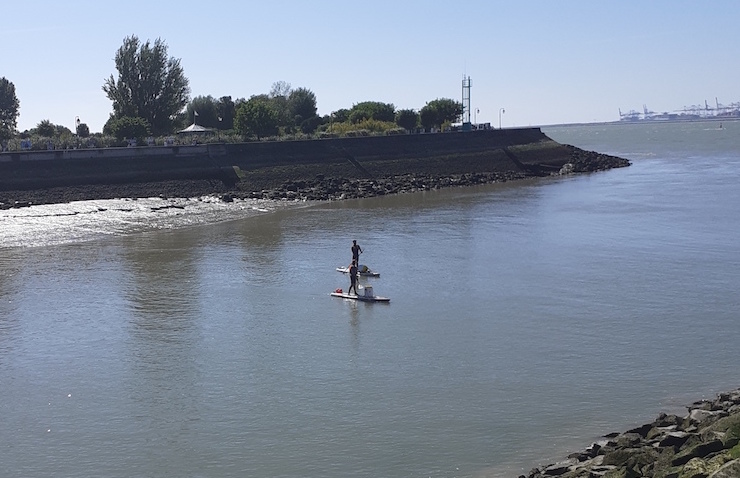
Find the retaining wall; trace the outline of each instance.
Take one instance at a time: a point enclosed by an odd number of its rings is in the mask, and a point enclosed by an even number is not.
[[[558,168],[569,161],[571,150],[545,136],[539,128],[501,130],[290,141],[255,142],[232,144],[219,144],[18,152],[0,153],[0,191],[108,184],[118,184],[178,180],[218,180],[228,184],[240,181],[256,188],[267,187],[286,179],[314,178],[318,175],[328,175],[363,178],[413,173],[451,174],[469,172],[516,171],[532,166]]]

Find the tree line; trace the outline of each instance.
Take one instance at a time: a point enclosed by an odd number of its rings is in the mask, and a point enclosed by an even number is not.
[[[430,101],[418,111],[411,109],[396,109],[393,104],[376,101],[365,101],[323,116],[318,115],[316,95],[309,89],[302,87],[294,88],[285,81],[275,82],[268,93],[254,95],[247,99],[243,98],[199,96],[190,99],[190,86],[179,59],[169,56],[167,44],[162,40],[141,42],[136,35],[125,38],[114,59],[117,76],[112,75],[103,82],[102,89],[112,104],[112,112],[103,128],[102,135],[113,137],[120,141],[127,138],[161,137],[171,135],[191,123],[243,139],[302,135],[306,137],[323,136],[337,136],[414,131],[419,128],[425,129],[440,128],[457,121],[462,113],[462,104],[455,100],[443,98]],[[70,129],[43,119],[34,129],[19,133],[16,129],[20,106],[13,83],[4,77],[0,81],[0,140],[5,148],[8,140],[17,136],[26,137],[33,135],[50,138],[67,135],[82,139],[91,136],[88,126],[78,120],[73,134]]]

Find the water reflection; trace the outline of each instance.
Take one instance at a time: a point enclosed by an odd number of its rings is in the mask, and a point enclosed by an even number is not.
[[[132,419],[139,422],[137,426],[146,430],[152,441],[150,452],[144,460],[143,469],[157,469],[159,458],[181,448],[192,424],[199,416],[199,405],[193,392],[203,378],[198,366],[199,322],[199,293],[198,246],[190,240],[191,236],[171,233],[146,234],[124,242],[121,255],[127,275],[125,279],[124,292],[130,307],[130,321],[128,332],[129,373],[125,376],[125,389],[132,393],[132,408],[129,412]]]
[[[5,347],[11,347],[12,340],[7,340],[18,328],[17,311],[18,301],[15,300],[17,295],[22,288],[21,286],[20,269],[18,265],[22,261],[17,257],[17,253],[9,249],[0,249],[0,365],[4,362]]]

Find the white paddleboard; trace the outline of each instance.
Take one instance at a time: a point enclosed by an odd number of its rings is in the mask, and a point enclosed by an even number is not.
[[[368,268],[364,271],[360,270],[358,270],[358,275],[368,277],[379,277],[380,273],[372,271],[372,270]],[[337,267],[336,270],[345,274],[349,272],[349,268],[347,267]]]
[[[345,292],[333,292],[329,295],[336,297],[339,297],[347,299],[357,300],[367,302],[389,302],[391,298],[379,296],[365,296],[352,294],[348,294]]]

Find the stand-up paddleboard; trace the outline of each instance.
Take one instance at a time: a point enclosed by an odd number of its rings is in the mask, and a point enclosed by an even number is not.
[[[373,271],[365,265],[359,265],[358,268],[358,275],[368,277],[379,277],[380,273]],[[343,273],[349,273],[349,267],[337,267],[336,270]]]
[[[329,294],[334,297],[339,297],[347,299],[369,302],[389,302],[391,298],[380,296],[374,295],[373,290],[371,286],[367,286],[359,288],[359,294],[349,294],[340,289],[335,290],[335,291]]]

